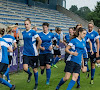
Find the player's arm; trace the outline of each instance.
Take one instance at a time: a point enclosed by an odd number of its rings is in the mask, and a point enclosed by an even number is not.
[[[13,50],[9,45],[8,48],[8,52],[13,52]]]
[[[40,48],[42,41],[39,36],[35,39],[38,41],[37,48],[37,50]]]
[[[0,45],[0,51],[1,49],[1,43]]]
[[[73,52],[68,49],[71,49],[71,47],[72,46],[68,45],[65,50],[65,51],[71,55],[77,56],[78,55],[77,51]]]
[[[14,47],[13,51],[16,50],[17,46],[16,42],[14,42]]]
[[[95,54],[94,53],[92,48],[92,44],[89,38],[88,41],[90,48],[91,55]]]
[[[84,62],[83,53],[82,56],[82,68],[84,68]]]
[[[96,39],[97,49],[96,57],[99,57],[99,39],[100,38]]]

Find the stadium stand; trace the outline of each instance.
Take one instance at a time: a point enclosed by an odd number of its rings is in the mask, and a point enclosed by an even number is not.
[[[6,25],[4,26],[12,25],[16,23],[20,24],[19,25],[19,28],[22,32],[24,29],[24,21],[26,18],[30,18],[32,22],[32,26],[36,25],[38,27],[38,31],[39,33],[42,29],[41,25],[42,25],[43,22],[48,22],[50,25],[50,29],[54,30],[56,26],[57,27],[61,27],[61,28],[63,31],[65,35],[68,31],[68,28],[71,27],[75,26],[77,23],[77,22],[73,20],[69,17],[68,17],[65,15],[61,13],[56,10],[49,9],[37,7],[34,6],[30,7],[25,4],[18,3],[9,1],[8,2],[4,0],[0,0],[0,23]]]

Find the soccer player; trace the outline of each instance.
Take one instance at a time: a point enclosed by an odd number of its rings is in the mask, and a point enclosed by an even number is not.
[[[86,44],[89,58],[90,58],[91,62],[91,79],[90,84],[93,84],[94,83],[93,79],[94,79],[95,70],[95,66],[96,58],[100,57],[99,56],[99,36],[97,32],[93,30],[94,25],[93,24],[91,21],[88,25],[88,30],[87,35],[88,37],[92,43],[92,48],[94,53],[95,54],[91,55],[90,47],[89,47],[88,43]]]
[[[6,29],[7,33],[7,34],[3,36],[3,39],[5,39],[5,41],[10,45],[11,49],[13,44],[14,46],[13,52],[17,47],[17,46],[15,38],[12,36],[11,37],[12,29],[14,29],[9,27]],[[5,78],[6,75],[7,77],[7,81],[10,82],[9,73],[10,66],[12,58],[13,53],[11,52],[8,53],[9,64],[6,72],[4,73],[3,78],[4,80]]]
[[[37,71],[38,63],[38,50],[40,46],[42,41],[41,40],[39,36],[36,32],[36,31],[31,29],[31,23],[30,19],[26,19],[24,23],[25,25],[26,30],[22,32],[24,42],[23,53],[23,67],[24,71],[28,74],[28,78],[27,82],[29,83],[31,79],[32,73],[30,72],[29,65],[32,67],[34,74],[35,79],[35,83],[34,90],[37,90],[38,82],[38,69]],[[37,48],[36,45],[36,39],[38,41]]]
[[[40,52],[39,56],[40,64],[41,74],[43,75],[45,67],[46,69],[46,84],[49,85],[49,82],[51,74],[51,68],[50,70],[52,59],[52,52],[51,52],[53,48],[52,47],[52,39],[54,38],[54,34],[48,31],[49,27],[49,24],[46,22],[42,24],[43,30],[43,32],[40,32],[39,35],[42,41],[42,43],[40,47]]]
[[[59,89],[62,84],[64,84],[70,77],[72,73],[72,79],[69,84],[66,90],[71,90],[77,80],[78,77],[80,72],[81,66],[81,61],[82,63],[82,69],[84,67],[83,54],[84,49],[83,40],[82,40],[86,35],[86,30],[82,28],[79,28],[78,31],[79,31],[77,35],[79,36],[75,36],[77,37],[71,40],[66,48],[66,52],[70,54],[67,59],[65,69],[64,71],[66,72],[65,75],[60,81],[56,88],[56,90],[60,90]]]
[[[54,61],[53,59],[54,63],[53,61],[53,67],[58,68],[56,65],[56,64],[61,58],[61,52],[59,46],[60,38],[61,28],[57,27],[56,33],[53,39],[53,47],[54,53],[53,57]]]
[[[84,67],[81,69],[83,73],[87,72],[87,79],[89,76],[89,70],[87,70],[88,68],[87,69],[88,63],[88,54],[86,46],[87,41],[88,42],[90,47],[91,53],[92,56],[94,53],[92,49],[92,44],[90,40],[86,35],[84,39],[83,37],[84,50],[83,55],[84,63]],[[80,73],[77,80],[77,87],[75,88],[80,88]]]
[[[9,46],[10,45],[6,43],[6,42],[2,37],[5,31],[5,29],[1,28],[0,29],[0,83],[5,85],[9,87],[10,89],[11,90],[15,90],[15,85],[10,84],[10,83],[3,79],[2,80],[2,75],[6,72],[9,62],[8,58],[8,54],[7,49],[9,52],[13,52],[12,48]]]
[[[67,45],[70,41],[73,35],[74,35],[74,31],[72,27],[70,27],[69,30],[69,34],[65,35],[64,42],[63,42],[66,47]],[[65,59],[64,57],[65,61],[65,63],[69,55],[66,51],[65,54]]]
[[[98,29],[99,39],[99,58],[97,58],[98,62],[96,64],[97,67],[100,67],[100,28]]]

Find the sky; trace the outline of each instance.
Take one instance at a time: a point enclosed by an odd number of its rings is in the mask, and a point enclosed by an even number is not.
[[[96,5],[97,1],[100,1],[100,0],[66,0],[66,7],[68,10],[71,6],[72,5],[77,5],[78,8],[85,6],[87,6],[91,9],[89,10],[94,10]]]

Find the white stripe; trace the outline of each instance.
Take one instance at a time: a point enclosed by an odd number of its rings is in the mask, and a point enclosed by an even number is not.
[[[73,43],[69,43],[68,45],[72,47],[73,45]]]
[[[35,56],[39,55],[38,54],[38,51],[37,51],[35,43],[33,45]]]
[[[97,51],[97,46],[95,41],[94,46],[95,50],[96,48],[96,53]]]
[[[0,63],[2,60],[2,48],[0,51]]]
[[[67,61],[70,61],[72,56],[73,55],[69,55],[67,59]]]
[[[12,42],[15,43],[17,41],[15,40]]]
[[[5,41],[10,42],[12,43],[13,41],[13,39],[11,38],[3,38]]]
[[[37,33],[36,36],[35,34],[32,38],[32,41],[35,41],[37,37],[39,37]]]
[[[86,42],[89,42],[90,39],[88,38]]]
[[[99,38],[99,36],[96,36],[94,39],[95,42],[97,38],[98,40]]]
[[[1,46],[4,46],[8,48],[9,46],[10,45],[3,41],[0,41]]]

